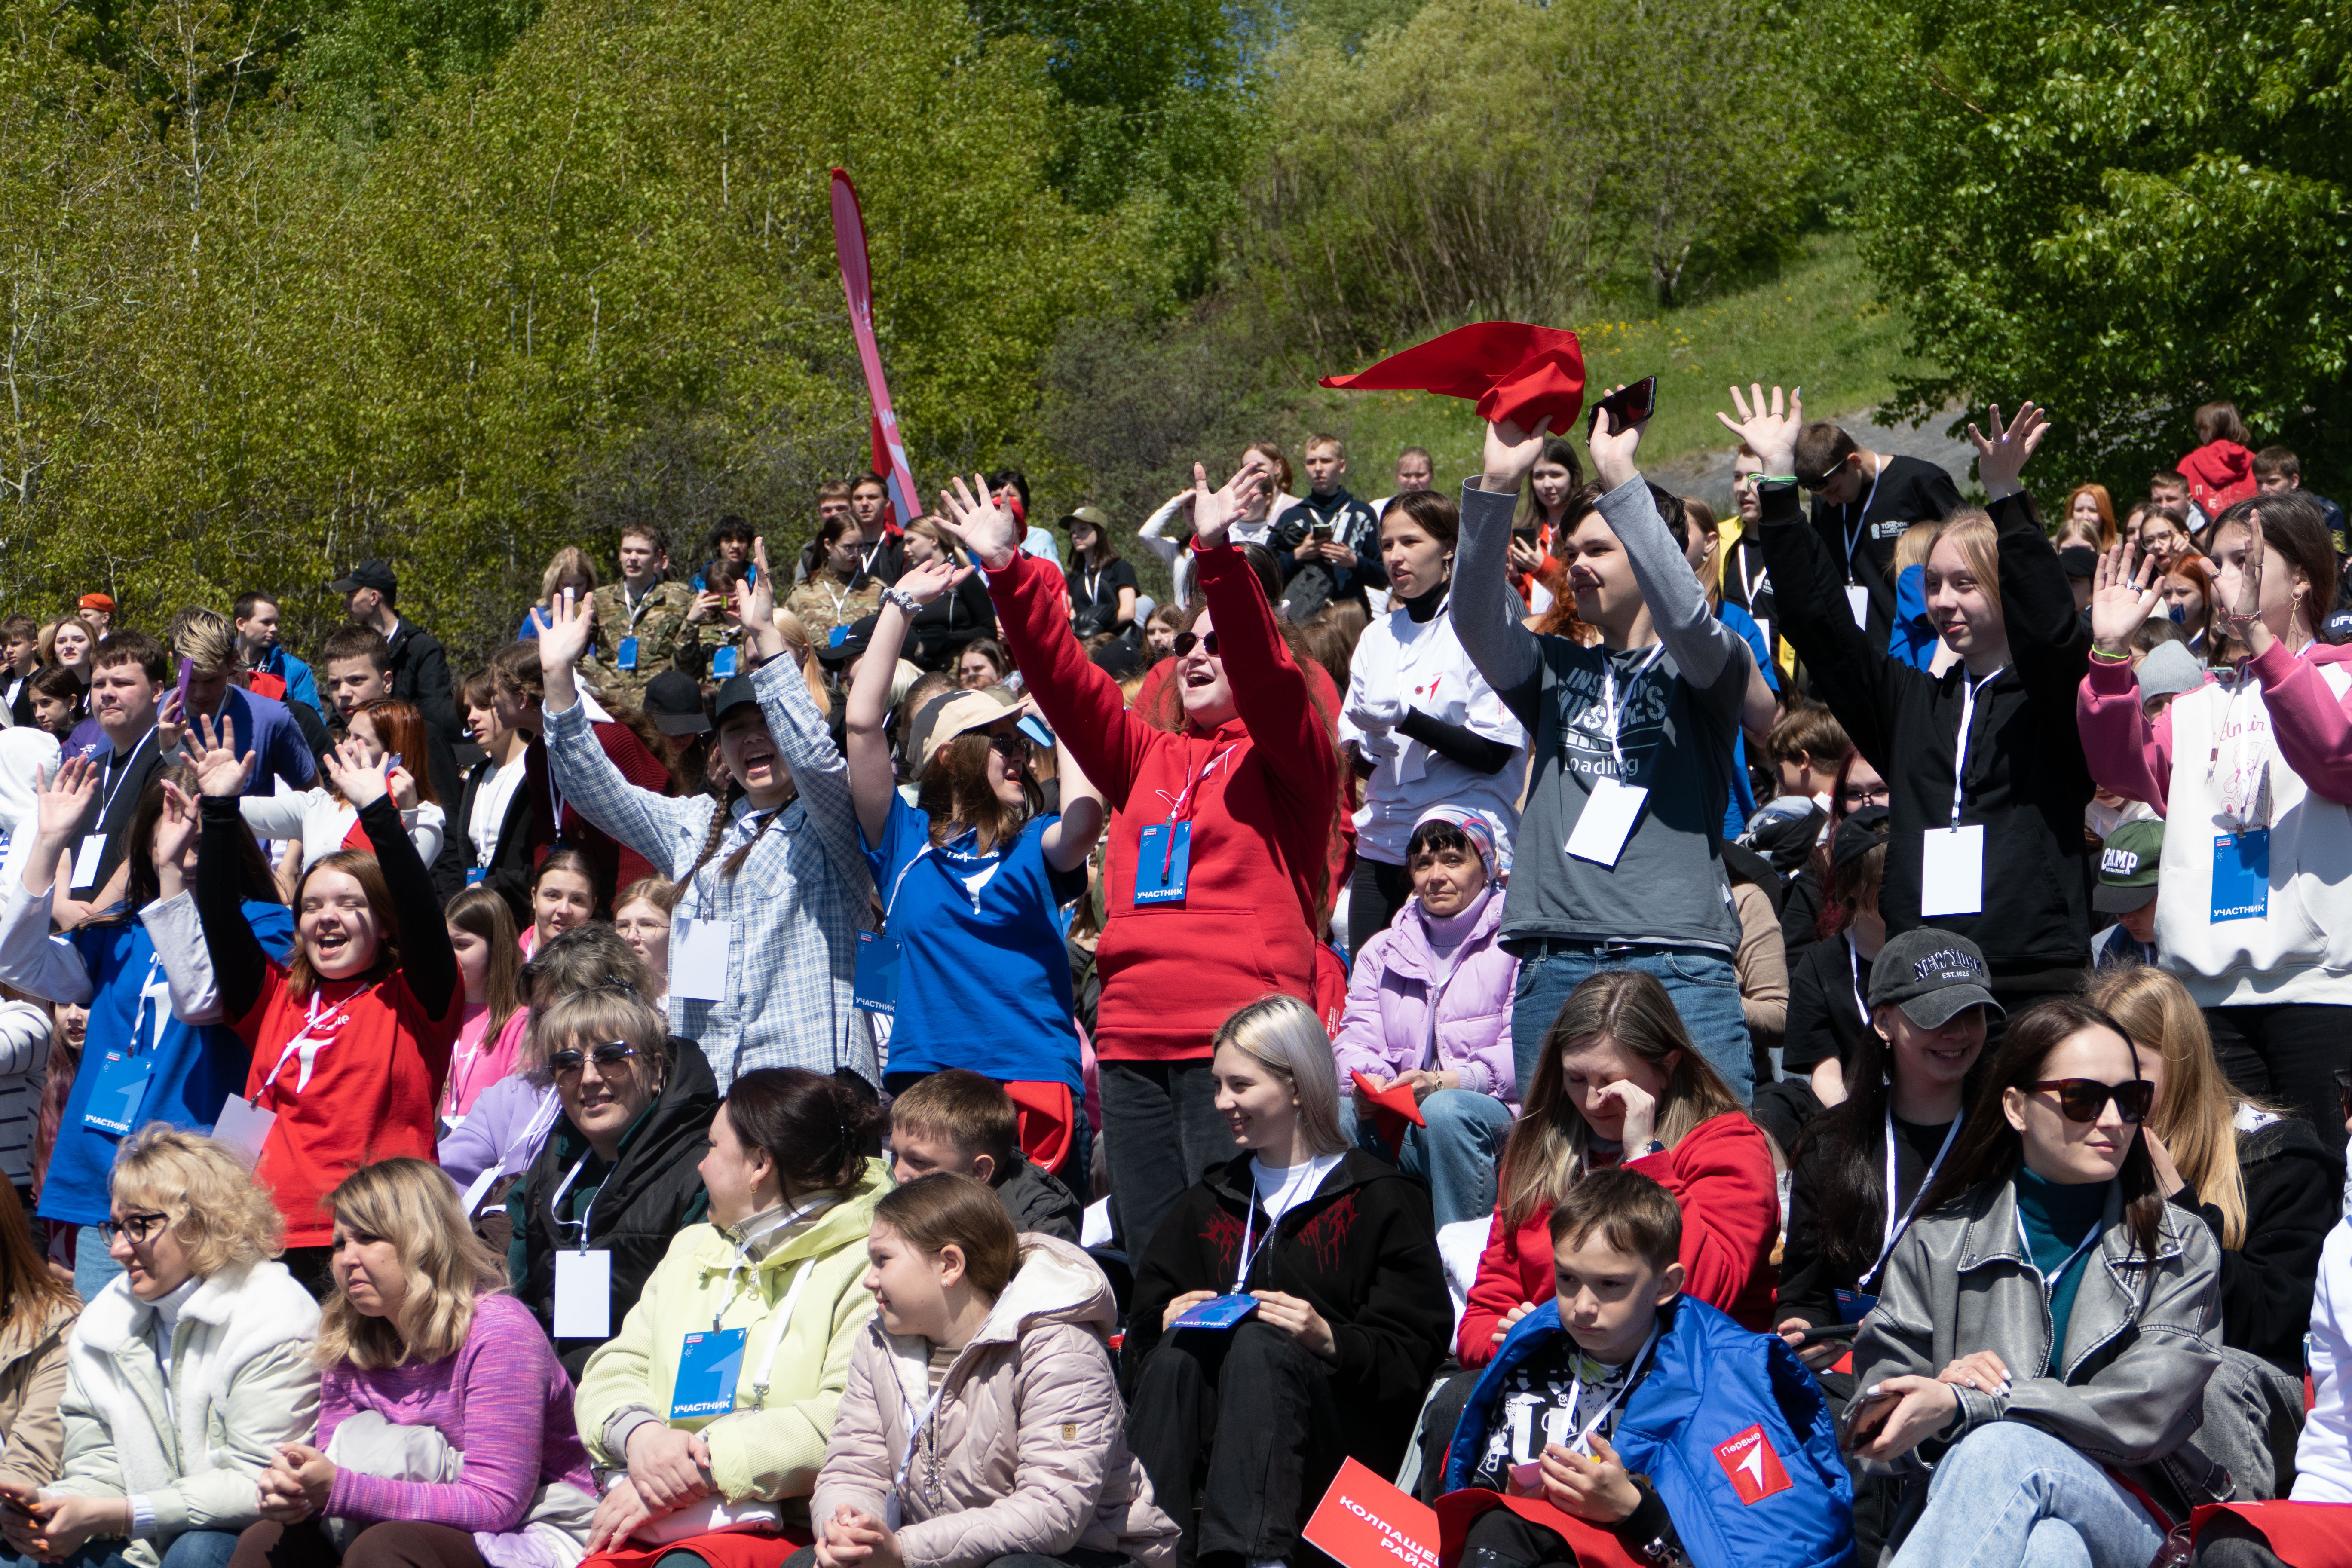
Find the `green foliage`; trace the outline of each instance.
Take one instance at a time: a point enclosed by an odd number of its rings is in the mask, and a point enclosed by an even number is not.
[[[2346,100],[2352,5],[2342,0],[2288,0],[2255,10],[2211,0],[1851,0],[1822,40],[1836,86],[1824,97],[1852,146],[1869,258],[1882,287],[1909,310],[1919,351],[1948,370],[1906,384],[1908,409],[2033,398],[2053,407],[2047,483],[2099,479],[2130,495],[2194,444],[2189,416],[2201,401],[2233,399],[2261,438],[2296,446],[2317,489],[2352,481],[2344,454],[2352,422],[2346,343],[2352,335],[2352,241],[2347,241],[2347,177],[2352,175],[2352,105]]]
[[[539,0],[323,0],[310,20],[309,35],[294,74],[301,90],[318,110],[377,134],[389,130],[400,109],[457,77],[488,71],[540,11]]]
[[[835,268],[825,175],[837,162],[858,175],[876,263],[877,330],[921,479],[992,458],[1031,426],[1035,370],[1061,321],[1160,288],[1145,203],[1080,214],[1050,188],[1044,51],[1010,42],[977,57],[962,7],[920,0],[553,0],[492,71],[416,100],[385,139],[357,158],[306,125],[199,126],[187,156],[148,130],[119,76],[91,68],[41,0],[0,0],[10,26],[0,69],[0,300],[12,351],[0,437],[11,480],[0,525],[0,576],[28,597],[109,586],[144,624],[188,599],[278,584],[296,619],[331,612],[320,584],[356,554],[381,551],[402,564],[404,602],[465,649],[502,641],[553,547],[580,538],[580,522],[683,506],[664,519],[683,555],[717,510],[743,510],[787,547],[805,527],[806,480],[864,462],[864,404]]]
[[[1758,0],[1573,0],[1540,8],[1514,0],[1429,0],[1404,27],[1375,34],[1354,54],[1312,32],[1277,58],[1269,91],[1270,152],[1263,176],[1252,185],[1248,261],[1275,313],[1313,343],[1368,345],[1475,314],[1554,321],[1628,281],[1664,306],[1756,252],[1776,250],[1790,234],[1807,164],[1800,158],[1755,159],[1750,148],[1804,146],[1801,101],[1781,41]]]

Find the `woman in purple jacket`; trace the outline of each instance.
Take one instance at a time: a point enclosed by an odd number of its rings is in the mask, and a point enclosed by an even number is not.
[[[359,1169],[332,1192],[334,1291],[323,1304],[316,1352],[323,1366],[316,1445],[285,1444],[260,1482],[263,1521],[243,1531],[230,1568],[569,1568],[577,1562],[596,1505],[590,1460],[575,1427],[572,1385],[529,1308],[500,1293],[505,1270],[468,1230],[450,1181],[429,1161],[397,1157]]]
[[[1360,1073],[1381,1090],[1409,1083],[1425,1125],[1416,1126],[1390,1111],[1384,1119],[1402,1126],[1402,1143],[1393,1152],[1401,1169],[1430,1184],[1436,1225],[1488,1218],[1496,1204],[1496,1165],[1517,1109],[1511,1024],[1517,962],[1496,942],[1503,909],[1492,830],[1476,813],[1442,805],[1423,812],[1407,844],[1406,862],[1414,892],[1390,926],[1367,942],[1356,961],[1334,1053],[1341,1073]],[[1376,1153],[1391,1152],[1379,1127],[1383,1118],[1361,1086],[1355,1087],[1359,1142]]]

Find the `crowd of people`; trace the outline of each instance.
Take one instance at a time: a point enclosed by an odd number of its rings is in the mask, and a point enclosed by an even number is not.
[[[1877,453],[1761,385],[1732,394],[1735,514],[1665,490],[1640,468],[1643,427],[1600,406],[1580,439],[1499,418],[1454,494],[1413,447],[1378,501],[1354,496],[1342,440],[1251,446],[1222,484],[1204,469],[1128,537],[1171,568],[1158,604],[1096,505],[1042,522],[1019,471],[964,477],[902,528],[877,475],[823,486],[796,560],[730,515],[677,572],[656,530],[556,554],[514,640],[459,676],[378,559],[336,581],[348,622],[296,658],[268,590],[141,629],[94,593],[57,620],[0,619],[0,1534],[16,1563],[186,1568],[1309,1568],[1308,1517],[1349,1460],[1437,1506],[1444,1568],[2352,1563],[2352,1229],[2344,1217],[2352,1077],[2352,632],[2343,516],[2222,403],[2198,411],[2200,445],[2129,507],[2086,485],[2046,521],[2023,477],[2049,421],[2032,404],[1970,428],[1980,506],[1934,464]]]

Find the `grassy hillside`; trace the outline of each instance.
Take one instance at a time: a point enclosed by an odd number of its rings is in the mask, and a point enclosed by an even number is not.
[[[1588,387],[1600,388],[1654,373],[1662,377],[1661,407],[1643,448],[1644,464],[1664,467],[1728,445],[1715,412],[1730,407],[1726,388],[1757,380],[1803,387],[1807,410],[1822,418],[1870,409],[1890,394],[1907,331],[1902,318],[1874,302],[1849,237],[1825,234],[1807,240],[1803,255],[1776,278],[1660,317],[1563,322],[1578,331],[1587,358]],[[1349,441],[1352,490],[1367,498],[1387,494],[1394,454],[1406,446],[1423,445],[1435,456],[1438,485],[1452,486],[1478,460],[1483,434],[1469,403],[1415,393],[1346,393],[1313,387],[1276,410],[1275,424],[1293,444],[1316,430],[1328,430]]]

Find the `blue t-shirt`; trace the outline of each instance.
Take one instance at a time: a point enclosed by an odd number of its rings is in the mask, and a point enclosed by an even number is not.
[[[70,938],[89,967],[94,987],[81,1061],[66,1102],[37,1210],[41,1218],[88,1226],[110,1217],[110,1177],[121,1138],[86,1125],[83,1120],[108,1052],[131,1048],[156,1058],[137,1122],[159,1121],[208,1134],[227,1098],[243,1090],[248,1073],[250,1049],[226,1024],[191,1026],[173,1018],[152,940],[142,923],[133,920],[81,927]],[[247,900],[243,910],[267,953],[282,963],[290,956],[293,936],[291,914],[283,904]],[[142,1003],[152,985],[152,1009]]]
[[[224,695],[221,715],[234,723],[237,751],[256,753],[255,771],[243,794],[265,798],[277,793],[273,780],[282,778],[292,790],[309,789],[318,781],[315,759],[295,719],[283,702],[231,686]]]
[[[1735,731],[1730,798],[1727,803],[1723,837],[1728,841],[1738,838],[1757,808],[1745,754],[1744,732]],[[1749,646],[1769,690],[1780,691],[1779,677],[1759,625],[1747,610],[1727,600],[1717,607],[1717,618],[1742,637]]]
[[[1084,891],[1086,871],[1056,872],[1045,858],[1041,839],[1055,816],[1029,820],[1015,840],[985,856],[974,854],[970,832],[942,848],[929,848],[929,817],[894,792],[880,846],[866,847],[876,886],[888,906],[887,930],[898,939],[901,955],[887,1068],[890,1076],[960,1067],[1002,1081],[1064,1082],[1083,1095],[1068,956],[1057,918],[1059,906]]]

